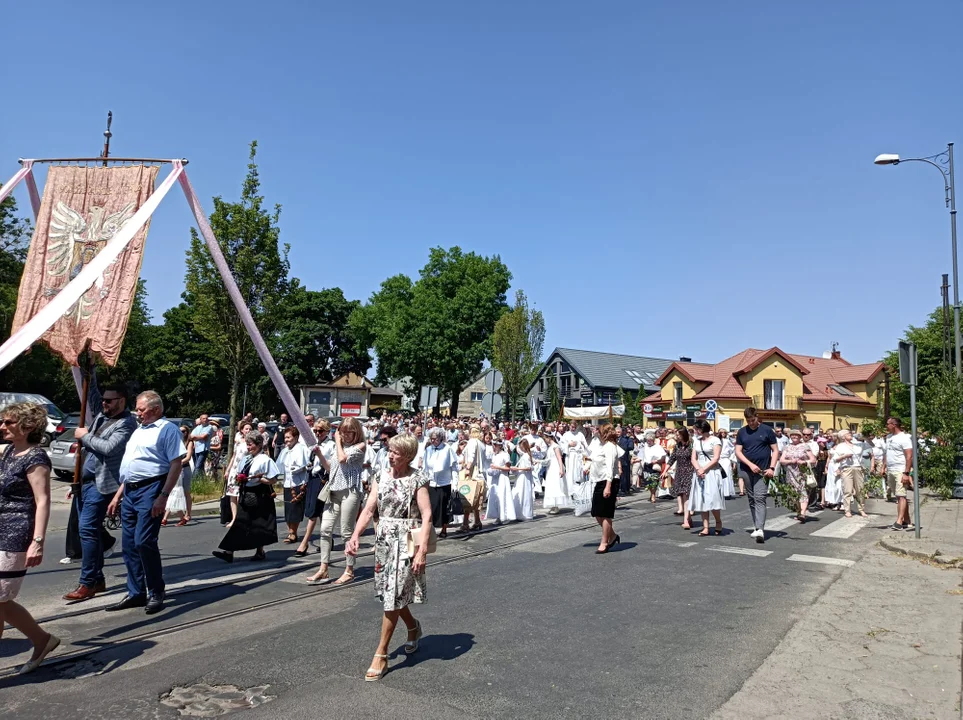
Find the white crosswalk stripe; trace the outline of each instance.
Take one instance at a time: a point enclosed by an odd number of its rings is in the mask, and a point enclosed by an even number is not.
[[[772,554],[772,551],[759,550],[746,548],[723,546],[709,547],[708,549],[713,551],[760,557],[766,557]]]
[[[880,519],[878,515],[870,515],[864,518],[860,516],[856,516],[849,518],[843,517],[811,533],[811,536],[816,537],[839,539],[848,539],[861,529],[865,527],[874,520]]]
[[[649,542],[683,548],[686,548],[694,546],[699,544],[696,542],[686,542],[676,541],[665,539],[650,539]]]
[[[838,566],[851,567],[856,564],[854,561],[837,558],[815,556],[794,554],[786,559],[791,561],[818,564],[833,565]]]
[[[795,525],[800,525],[794,514],[788,514],[772,519],[767,519],[765,527],[766,531],[770,531],[775,532],[784,530]],[[807,513],[807,517],[817,517],[824,512],[820,510]],[[750,531],[754,529],[751,525],[743,529]]]

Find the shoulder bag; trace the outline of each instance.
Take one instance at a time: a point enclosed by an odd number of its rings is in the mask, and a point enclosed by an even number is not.
[[[720,461],[716,464],[721,474],[722,479],[727,479],[727,472],[723,467],[721,463],[721,454],[720,457]],[[700,438],[699,443],[700,447],[700,451],[707,460],[711,461],[711,456],[705,453],[704,446],[702,441]]]
[[[417,549],[417,541],[414,534],[421,531],[421,524],[418,528],[409,527],[406,533],[406,551],[409,558],[413,558]],[[437,547],[437,535],[434,526],[430,525],[426,551],[428,555],[435,552]],[[415,504],[415,490],[411,490],[410,494],[409,509],[409,518],[412,513],[412,508]]]

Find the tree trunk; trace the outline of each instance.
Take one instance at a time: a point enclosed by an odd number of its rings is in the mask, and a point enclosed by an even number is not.
[[[240,387],[240,372],[237,361],[235,362],[232,371],[232,378],[229,405],[230,422],[228,450],[228,458],[232,455],[234,450],[233,445],[236,432],[236,428],[240,418],[238,410],[238,398]],[[237,343],[237,357],[240,357],[240,343]]]
[[[458,408],[459,396],[460,390],[456,390],[451,392],[450,413],[450,417],[454,418],[457,417],[458,412]]]

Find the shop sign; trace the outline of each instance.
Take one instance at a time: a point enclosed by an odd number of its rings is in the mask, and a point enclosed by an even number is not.
[[[355,417],[361,415],[361,403],[342,403],[340,407],[340,414],[345,417]]]
[[[666,420],[666,413],[657,412],[655,413],[645,413],[645,417],[650,420]]]
[[[699,404],[694,404],[690,405],[686,405],[685,407],[686,411],[698,411],[702,409],[702,406]]]
[[[679,419],[683,420],[687,418],[687,413],[684,411],[674,411],[665,413],[665,418],[671,420],[675,420]]]

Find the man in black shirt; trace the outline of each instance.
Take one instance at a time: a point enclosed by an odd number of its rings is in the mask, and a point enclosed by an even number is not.
[[[747,424],[738,431],[735,448],[736,456],[739,462],[739,473],[746,486],[750,510],[753,520],[754,530],[751,535],[759,543],[765,542],[764,529],[767,511],[766,500],[769,480],[773,478],[779,454],[777,439],[775,434],[769,426],[760,424],[755,407],[747,407],[744,413]]]

